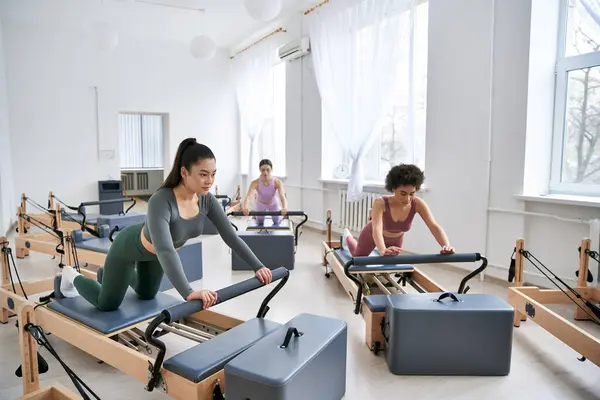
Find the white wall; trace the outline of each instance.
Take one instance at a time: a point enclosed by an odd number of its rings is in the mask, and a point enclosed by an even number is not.
[[[530,126],[540,101],[547,109],[547,102],[540,100],[536,86],[540,86],[539,65],[533,65],[530,77],[530,33],[534,52],[538,47],[535,41],[543,39],[547,42],[550,33],[531,32],[532,0],[430,0],[426,173],[427,191],[421,194],[449,236],[452,243],[460,252],[480,252],[488,258],[490,265],[486,274],[506,280],[510,258],[517,238],[524,237],[527,248],[558,275],[573,282],[578,264],[577,249],[582,238],[590,234],[589,225],[522,214],[529,212],[587,221],[598,216],[598,208],[526,201],[516,195],[524,191],[526,136],[530,138],[539,130],[547,137],[547,125]],[[301,208],[306,211],[314,225],[321,227],[328,207],[333,210],[334,222],[337,218],[338,203],[336,190],[344,186],[320,181],[321,153],[321,113],[319,95],[312,69],[311,56],[288,63],[287,128],[287,171],[286,188],[291,208]],[[417,219],[405,240],[406,250],[422,253],[437,252],[438,246],[422,221]],[[534,284],[551,285],[533,266],[526,262],[526,279]],[[303,35],[302,15],[283,24],[292,35]],[[550,2],[533,0],[535,6],[549,6]],[[381,191],[381,188],[366,188],[370,191]],[[458,267],[473,268],[468,263]],[[592,270],[597,272],[597,266],[591,263]],[[538,163],[533,169],[543,167]]]
[[[217,181],[222,193],[233,193],[238,183],[239,158],[230,155],[237,154],[237,114],[233,89],[230,78],[228,53],[223,49],[211,62],[200,62],[191,56],[188,43],[148,41],[122,34],[118,47],[112,52],[103,52],[96,49],[90,39],[86,24],[77,20],[77,26],[32,23],[9,19],[4,21],[11,130],[17,193],[24,192],[38,202],[43,201],[50,190],[69,204],[97,198],[97,180],[120,178],[118,158],[100,160],[97,154],[97,140],[102,150],[118,152],[118,111],[167,113],[169,117],[168,157],[165,161],[165,175],[169,172],[177,146],[185,137],[195,137],[212,148],[217,157],[218,172]],[[96,133],[95,85],[99,94],[99,140]]]
[[[13,173],[10,140],[8,101],[6,82],[4,40],[3,26],[0,20],[0,236],[5,234],[15,219],[17,198],[15,198],[14,185],[14,177]]]

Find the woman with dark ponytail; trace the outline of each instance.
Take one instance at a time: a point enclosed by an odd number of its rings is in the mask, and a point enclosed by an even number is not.
[[[205,308],[214,305],[217,299],[216,292],[208,290],[194,291],[190,286],[176,250],[185,244],[187,240],[202,235],[205,218],[210,219],[227,245],[252,267],[260,281],[268,285],[272,279],[271,271],[263,265],[236,233],[219,202],[209,191],[213,183],[216,172],[216,159],[209,147],[196,142],[195,138],[187,138],[179,146],[172,169],[161,188],[156,191],[149,200],[146,222],[128,226],[117,235],[111,246],[104,265],[103,279],[101,284],[76,272],[72,267],[64,267],[61,285],[61,293],[69,298],[80,295],[97,308],[104,311],[114,310],[119,307],[130,285],[143,300],[155,298],[164,273],[182,297],[187,300],[202,299]]]

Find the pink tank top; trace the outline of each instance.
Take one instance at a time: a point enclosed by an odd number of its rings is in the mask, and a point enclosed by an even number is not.
[[[258,201],[264,204],[272,204],[275,200],[276,189],[274,184],[276,179],[272,178],[269,185],[265,186],[261,179],[259,177],[258,182],[257,188],[258,186],[257,193]]]
[[[383,215],[382,221],[383,225],[383,230],[391,233],[395,233],[406,232],[410,230],[416,211],[416,204],[414,200],[411,203],[411,208],[408,215],[404,221],[395,222],[392,218],[391,211],[388,198],[387,196],[383,196],[385,204],[385,211]]]

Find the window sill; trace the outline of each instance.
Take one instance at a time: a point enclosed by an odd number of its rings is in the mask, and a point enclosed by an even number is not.
[[[272,177],[275,177],[281,180],[285,181],[287,178],[287,176],[281,176],[274,174],[272,174]],[[240,175],[247,178],[248,176],[248,174],[246,173],[241,173]]]
[[[323,178],[318,179],[321,183],[330,184],[343,185],[347,185],[349,181],[348,179],[343,179]],[[385,189],[385,185],[383,182],[369,181],[364,181],[364,187],[366,188]],[[424,184],[419,192],[426,192],[429,190]]]
[[[521,200],[531,202],[538,202],[558,204],[567,205],[591,207],[600,207],[600,197],[569,195],[550,194],[544,195],[529,195],[517,194],[514,196]]]

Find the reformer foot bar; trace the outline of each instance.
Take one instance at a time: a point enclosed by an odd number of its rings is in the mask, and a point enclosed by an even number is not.
[[[273,283],[278,282],[276,286],[266,297],[259,308],[256,318],[243,321],[209,310],[203,310],[202,300],[184,301],[159,292],[155,300],[141,300],[133,293],[128,294],[118,311],[106,312],[102,321],[88,316],[98,311],[79,297],[62,299],[58,297],[46,304],[41,304],[5,288],[0,288],[0,309],[8,309],[17,314],[21,353],[23,391],[25,395],[40,389],[36,343],[44,345],[59,360],[58,355],[49,347],[44,339],[44,332],[48,332],[144,383],[146,390],[160,389],[174,399],[213,399],[213,394],[220,393],[224,387],[224,366],[243,351],[281,325],[264,319],[269,309],[268,304],[287,282],[290,273],[283,267],[273,271]],[[184,332],[190,335],[180,335],[201,343],[165,360],[166,346],[159,338],[163,334]],[[219,304],[264,286],[257,278],[253,277],[217,291]],[[61,362],[67,372],[82,395],[81,380]],[[143,334],[129,335],[136,328],[145,323],[150,323]],[[148,347],[153,355],[157,353],[156,360],[148,356]],[[119,335],[125,340],[113,340]]]
[[[578,250],[579,258],[579,267],[577,273],[578,280],[577,287],[572,288],[539,261],[530,251],[526,250],[523,239],[519,238],[514,249],[508,281],[514,281],[508,291],[508,303],[515,308],[514,326],[518,327],[529,318],[582,356],[579,360],[584,361],[588,359],[600,367],[600,340],[550,309],[545,305],[552,304],[575,304],[574,320],[589,320],[600,325],[600,309],[597,305],[600,301],[600,289],[596,287],[589,287],[587,283],[589,270],[589,257],[600,263],[598,252],[589,250],[591,242],[589,238],[584,238]],[[524,286],[524,262],[525,258],[554,284],[559,289],[543,289],[533,286]],[[560,282],[564,288],[559,285],[556,281]]]
[[[478,253],[442,254],[434,254],[414,255],[410,254],[394,256],[380,256],[375,249],[370,256],[360,257],[354,257],[347,251],[340,248],[340,241],[331,241],[331,210],[327,211],[327,240],[323,242],[323,264],[326,268],[326,277],[331,276],[326,267],[331,268],[350,297],[355,303],[355,314],[360,314],[363,291],[370,296],[372,288],[377,289],[385,294],[400,293],[406,293],[404,286],[408,283],[418,292],[422,293],[431,292],[447,292],[443,288],[422,272],[415,268],[413,264],[454,263],[460,263],[482,261],[481,266],[467,275],[461,282],[458,289],[458,293],[466,293],[469,289],[466,285],[467,281],[482,272],[487,266],[487,259]],[[399,275],[401,279],[394,279],[393,275]]]

